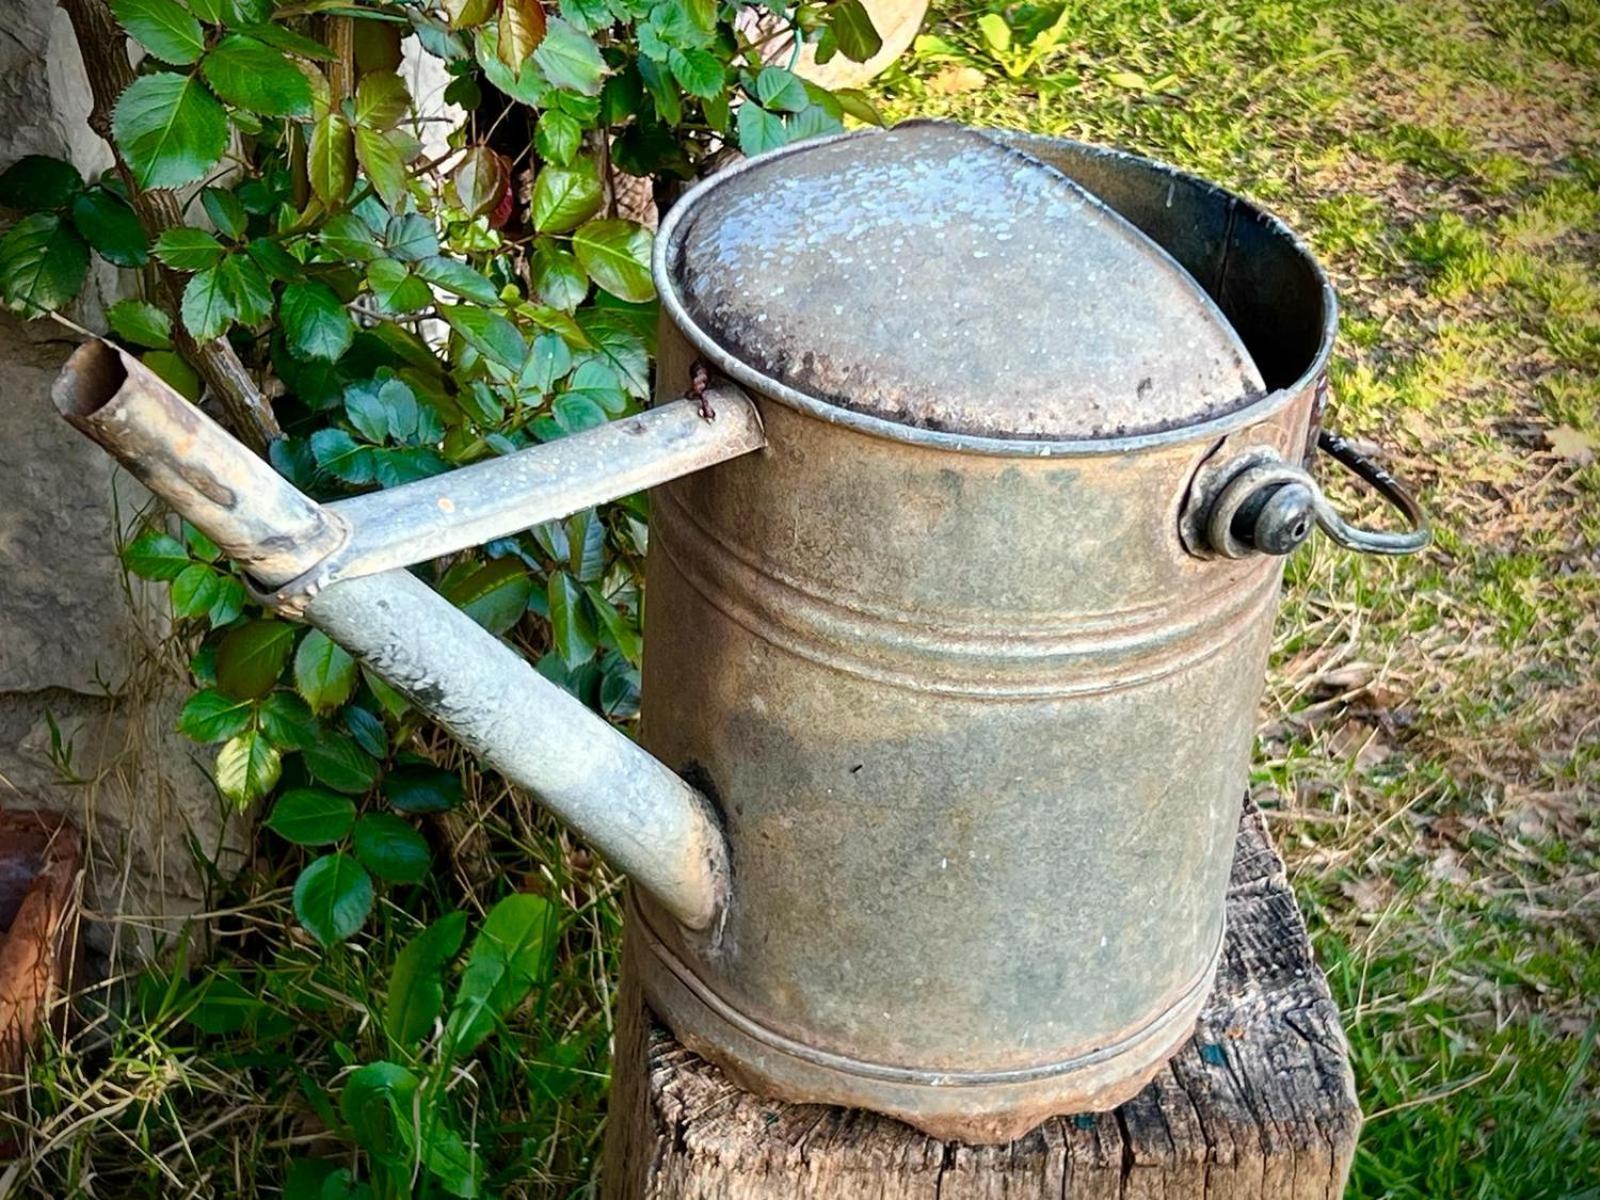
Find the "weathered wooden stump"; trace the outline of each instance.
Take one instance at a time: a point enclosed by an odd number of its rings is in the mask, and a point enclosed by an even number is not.
[[[732,1086],[717,1069],[679,1045],[646,1008],[625,978],[621,997],[602,1193],[610,1200],[895,1200],[1143,1198],[1226,1200],[1328,1200],[1342,1195],[1361,1122],[1344,1034],[1324,979],[1313,960],[1305,927],[1259,812],[1247,806],[1237,841],[1228,901],[1228,927],[1220,976],[1193,1038],[1143,1092],[1113,1112],[1055,1118],[1010,1146],[976,1147],[933,1140],[899,1122],[861,1111],[766,1101]]]

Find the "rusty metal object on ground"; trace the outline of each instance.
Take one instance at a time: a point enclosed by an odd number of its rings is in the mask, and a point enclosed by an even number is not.
[[[250,456],[135,362],[97,342],[75,354],[56,394],[61,411],[253,572],[273,602],[304,613],[501,771],[531,789],[632,877],[628,969],[675,1033],[753,1087],[781,1096],[871,1107],[943,1136],[1002,1141],[1052,1113],[1115,1106],[1187,1036],[1218,965],[1226,881],[1284,559],[1317,523],[1343,544],[1398,553],[1426,542],[1421,513],[1392,479],[1327,442],[1408,518],[1410,532],[1378,535],[1343,523],[1305,469],[1336,321],[1332,291],[1304,246],[1273,217],[1211,185],[1149,161],[1075,143],[918,124],[795,145],[730,168],[688,194],[662,225],[654,270],[663,310],[655,412],[515,456],[338,505],[316,506]],[[641,750],[398,567],[653,483]]]
[[[76,936],[82,848],[80,832],[59,815],[0,810],[0,1075],[16,1075],[24,1069],[28,1053],[43,1030],[51,1004],[64,992],[72,969]]]

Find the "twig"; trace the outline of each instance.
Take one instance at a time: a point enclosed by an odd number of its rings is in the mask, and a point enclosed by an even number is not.
[[[71,21],[94,101],[87,123],[112,148],[116,168],[127,188],[129,200],[147,235],[154,241],[164,231],[184,224],[176,195],[170,189],[140,188],[112,137],[112,115],[117,101],[134,79],[124,36],[104,0],[57,0]],[[230,344],[222,336],[202,343],[191,336],[181,320],[181,283],[176,274],[162,267],[156,273],[156,299],[172,320],[173,334],[180,353],[194,367],[216,397],[230,431],[258,452],[283,435],[272,409]]]

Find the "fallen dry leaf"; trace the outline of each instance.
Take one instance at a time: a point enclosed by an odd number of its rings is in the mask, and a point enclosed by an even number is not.
[[[1600,452],[1600,439],[1570,426],[1559,426],[1545,431],[1545,439],[1550,449],[1558,455],[1571,461],[1580,467],[1593,463]]]
[[[947,66],[934,75],[929,81],[928,89],[936,94],[947,95],[960,94],[982,89],[987,83],[987,79],[983,72],[970,66],[965,67]]]

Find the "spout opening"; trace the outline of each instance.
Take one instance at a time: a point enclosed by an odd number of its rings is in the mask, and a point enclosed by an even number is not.
[[[69,358],[52,389],[52,399],[59,413],[75,425],[82,427],[112,402],[128,379],[128,371],[122,353],[108,343],[100,340],[93,340],[81,345]]]

